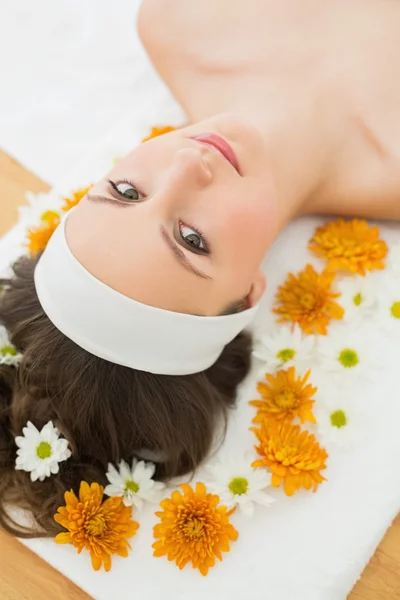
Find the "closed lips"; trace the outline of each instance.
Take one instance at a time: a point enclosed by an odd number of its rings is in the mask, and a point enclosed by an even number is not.
[[[236,171],[240,174],[239,166],[237,158],[231,146],[221,137],[215,134],[204,134],[190,138],[207,145],[216,150],[234,167]]]

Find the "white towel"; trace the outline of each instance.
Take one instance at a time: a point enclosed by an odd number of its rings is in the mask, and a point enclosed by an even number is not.
[[[331,450],[325,474],[329,481],[323,483],[316,494],[302,491],[291,498],[286,498],[280,488],[272,493],[278,499],[270,509],[259,507],[251,520],[238,514],[232,518],[240,534],[230,553],[204,578],[189,567],[181,572],[165,559],[152,557],[152,527],[157,520],[150,505],[139,518],[141,530],[133,540],[133,549],[127,559],[115,559],[112,571],[108,574],[92,571],[88,555],[77,556],[71,546],[58,546],[51,540],[34,540],[23,542],[98,600],[120,599],[138,594],[149,599],[167,598],[176,599],[189,597],[194,600],[206,597],[241,600],[248,596],[258,599],[294,600],[342,600],[347,596],[400,507],[400,479],[397,475],[400,456],[399,416],[400,409],[396,363],[398,359],[400,337],[393,337],[380,330],[376,324],[368,322],[361,327],[361,331],[384,359],[380,379],[373,386],[367,379],[359,385],[352,401],[358,412],[355,425],[361,432],[361,437],[351,450],[341,449]],[[276,328],[270,309],[276,286],[283,281],[288,271],[301,269],[311,259],[305,245],[320,218],[306,218],[293,223],[284,231],[271,249],[263,265],[269,282],[257,326],[257,332],[267,332]],[[248,400],[256,397],[257,372],[253,372],[241,389],[237,410],[231,414],[227,437],[220,452],[239,456],[252,446],[253,438],[248,429],[254,410],[248,406]],[[323,403],[324,392],[333,393],[336,388],[331,375],[314,367],[311,379],[321,389],[317,401]],[[1,270],[17,251],[18,232],[17,227],[0,244]],[[400,238],[400,225],[381,224],[382,236],[391,245]],[[376,285],[389,276],[387,271],[374,275]],[[319,261],[311,258],[313,264],[320,267]]]
[[[259,507],[251,520],[237,514],[231,518],[239,532],[239,539],[206,578],[187,566],[182,572],[164,558],[152,558],[152,527],[157,520],[151,506],[139,517],[140,527],[128,559],[115,557],[111,573],[93,572],[86,552],[78,556],[72,546],[58,546],[51,540],[23,541],[26,545],[98,600],[134,598],[179,600],[184,598],[238,600],[249,597],[258,600],[344,600],[400,508],[400,479],[398,469],[400,455],[398,378],[395,359],[399,352],[400,337],[388,336],[376,323],[368,322],[360,329],[383,358],[382,373],[377,383],[361,382],[353,399],[359,418],[360,439],[351,450],[330,451],[326,478],[316,494],[303,491],[288,499],[280,489],[272,491],[278,501],[269,509]],[[132,147],[155,124],[180,124],[185,117],[156,76],[132,32],[137,4],[132,0],[80,0],[55,3],[50,0],[21,0],[3,8],[0,56],[8,68],[2,68],[2,93],[0,97],[0,142],[3,147],[44,179],[62,188],[88,183],[108,169],[113,159]],[[311,257],[306,248],[307,240],[321,219],[305,218],[292,223],[280,236],[263,262],[269,285],[257,325],[257,332],[270,331],[276,327],[270,309],[276,286],[284,281],[288,271],[298,271],[309,261],[320,269],[323,263]],[[220,451],[239,456],[252,446],[254,436],[247,430],[254,412],[247,402],[256,395],[257,374],[254,370],[240,391],[237,410],[231,414],[226,440]],[[19,254],[23,230],[17,226],[0,241],[0,272]],[[314,369],[311,380],[323,391],[336,392],[332,377],[320,369]],[[400,238],[400,225],[381,224],[382,237],[391,245]],[[374,276],[375,285],[379,287],[388,275],[385,271]]]

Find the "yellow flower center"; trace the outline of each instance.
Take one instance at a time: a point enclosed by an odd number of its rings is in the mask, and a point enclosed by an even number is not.
[[[316,301],[316,299],[314,295],[306,292],[300,296],[300,304],[305,308],[310,310],[314,308]]]
[[[286,444],[288,445],[283,445],[280,449],[275,452],[275,456],[276,460],[286,466],[291,464],[293,457],[297,456],[299,452],[298,446],[294,445]]]
[[[346,348],[341,351],[338,358],[339,362],[341,363],[343,367],[348,368],[352,368],[356,366],[359,362],[359,358],[357,353],[354,350]]]
[[[125,482],[125,490],[128,491],[132,491],[130,492],[136,493],[139,491],[140,487],[136,482],[132,480],[129,480]]]
[[[97,514],[92,517],[86,524],[85,528],[88,535],[95,537],[103,536],[107,529],[107,525],[106,521],[102,516]]]
[[[48,210],[41,215],[41,220],[45,222],[49,222],[59,218],[59,214],[56,211]]]
[[[52,454],[52,450],[51,445],[47,442],[42,441],[37,447],[36,450],[37,455],[40,459],[44,459],[49,458]]]
[[[347,418],[343,410],[338,410],[332,413],[331,412],[330,418],[332,426],[339,428],[344,427],[347,423]]]
[[[362,303],[363,299],[363,298],[361,294],[362,293],[358,293],[353,297],[353,301],[354,305],[358,306]]]
[[[400,319],[400,301],[394,302],[391,308],[391,312],[392,316],[398,319]]]
[[[205,532],[204,527],[204,522],[201,518],[192,517],[187,520],[183,526],[183,530],[186,536],[192,539],[198,539],[204,536]]]
[[[12,355],[10,356],[15,356],[17,355],[17,351],[14,347],[10,345],[6,345],[1,348],[1,353],[3,356]]]
[[[244,478],[240,477],[239,477],[232,479],[228,486],[230,491],[235,495],[242,495],[247,493],[248,489],[248,480]]]
[[[344,235],[339,237],[339,243],[344,246],[350,248],[356,246],[358,242],[357,241],[356,239]]]
[[[275,396],[275,402],[278,407],[285,409],[297,407],[299,404],[298,398],[294,391],[288,388],[282,391]]]
[[[279,351],[276,356],[281,362],[285,363],[290,360],[294,358],[296,354],[296,351],[290,348],[286,348]]]

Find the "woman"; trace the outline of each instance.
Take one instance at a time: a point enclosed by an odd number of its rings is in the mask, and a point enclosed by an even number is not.
[[[251,321],[266,284],[259,266],[273,239],[291,218],[313,212],[396,219],[400,217],[400,179],[397,156],[399,151],[400,61],[397,42],[400,23],[400,4],[375,0],[326,2],[287,0],[278,3],[270,0],[188,2],[145,0],[139,15],[139,33],[152,61],[186,112],[191,125],[143,144],[118,163],[63,220],[39,261],[20,259],[0,301],[0,319],[23,358],[17,372],[12,366],[0,365],[0,525],[19,535],[53,535],[59,528],[52,518],[66,489],[78,489],[81,480],[104,482],[108,464],[139,457],[157,462],[156,477],[165,478],[193,470],[208,455],[217,427],[234,401],[236,389],[249,370],[250,338],[243,330]],[[15,440],[29,420],[39,429],[51,420],[68,442],[72,455],[61,463],[59,471],[41,482],[31,482],[27,473],[15,469]],[[21,529],[6,511],[6,503],[30,509],[38,525],[33,530]]]

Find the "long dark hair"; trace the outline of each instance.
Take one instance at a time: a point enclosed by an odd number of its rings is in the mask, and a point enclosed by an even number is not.
[[[81,480],[107,485],[105,475],[109,462],[116,464],[122,459],[129,462],[144,449],[161,454],[165,459],[157,464],[155,478],[164,480],[194,470],[209,452],[217,425],[226,423],[228,409],[233,406],[237,386],[249,372],[251,342],[249,334],[241,333],[226,347],[215,364],[204,372],[186,376],[162,376],[134,370],[108,362],[85,351],[55,328],[42,309],[35,290],[33,276],[37,258],[22,257],[13,265],[13,277],[0,280],[3,290],[0,294],[0,323],[8,330],[12,343],[24,355],[19,368],[0,364],[0,527],[19,537],[52,536],[62,529],[52,518],[63,501],[64,492],[72,488],[77,494]],[[72,456],[60,465],[60,472],[41,482],[32,482],[28,473],[15,470],[16,447],[14,439],[29,420],[40,430],[50,419],[70,444]],[[29,510],[36,524],[29,528],[20,526],[7,510],[7,506]]]

